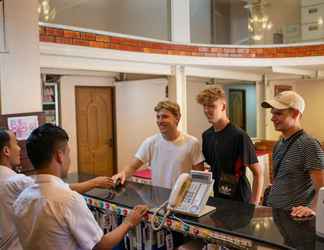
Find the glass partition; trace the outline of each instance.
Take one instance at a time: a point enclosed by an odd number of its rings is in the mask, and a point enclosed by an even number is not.
[[[190,4],[190,23],[191,43],[226,45],[242,45],[285,44],[324,41],[324,0],[195,0],[188,0]],[[39,0],[39,20],[43,22],[73,26],[90,29],[107,31],[124,34],[133,35],[164,40],[170,40],[171,34],[171,0],[62,0]]]
[[[190,0],[191,14],[191,37],[193,43],[229,44],[246,45],[277,44],[283,44],[313,42],[324,40],[324,27],[323,23],[324,13],[324,0],[223,0],[204,0],[200,1]]]
[[[39,0],[39,21],[44,22],[72,26],[91,29],[145,37],[166,40],[170,40],[170,7],[169,0],[90,0]]]

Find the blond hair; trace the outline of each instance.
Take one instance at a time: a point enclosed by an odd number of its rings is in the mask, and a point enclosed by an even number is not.
[[[154,107],[154,111],[158,112],[164,109],[168,110],[170,112],[178,118],[180,118],[181,114],[180,111],[180,107],[177,103],[167,100],[165,101],[161,101]]]
[[[216,101],[220,99],[222,99],[226,100],[225,94],[223,89],[219,87],[213,87],[205,89],[198,94],[196,98],[197,102],[202,105],[206,105],[211,104]]]

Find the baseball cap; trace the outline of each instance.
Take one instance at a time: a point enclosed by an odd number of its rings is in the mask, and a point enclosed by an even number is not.
[[[305,102],[303,98],[297,93],[293,91],[283,91],[270,100],[267,100],[261,103],[262,108],[273,108],[281,110],[281,109],[285,109],[292,108],[297,110],[301,113],[303,113],[305,108]]]

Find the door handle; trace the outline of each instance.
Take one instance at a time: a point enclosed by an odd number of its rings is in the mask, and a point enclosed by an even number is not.
[[[110,147],[114,146],[113,145],[113,138],[108,138],[106,142],[106,144]]]

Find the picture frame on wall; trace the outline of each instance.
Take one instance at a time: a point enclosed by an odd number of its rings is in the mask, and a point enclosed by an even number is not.
[[[33,174],[34,169],[27,155],[26,144],[26,140],[29,135],[32,131],[32,130],[41,125],[45,123],[45,117],[43,112],[32,112],[30,113],[24,113],[10,114],[0,115],[0,127],[9,130],[15,134],[17,139],[18,144],[21,149],[21,165],[14,168],[15,171],[19,173],[29,174]]]
[[[245,131],[247,127],[246,124],[246,93],[244,89],[229,89],[229,117],[232,123],[241,128]]]
[[[275,96],[284,91],[286,91],[293,90],[293,89],[292,85],[275,85],[274,88],[274,96]]]

